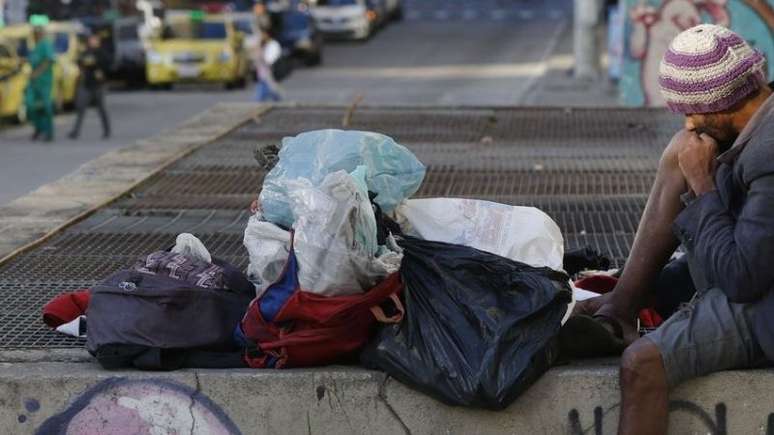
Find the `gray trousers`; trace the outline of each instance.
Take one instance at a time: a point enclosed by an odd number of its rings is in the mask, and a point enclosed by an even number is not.
[[[71,135],[75,136],[79,135],[84,116],[88,107],[92,106],[96,108],[100,116],[104,137],[111,134],[110,122],[105,105],[104,86],[99,86],[95,88],[90,88],[80,85],[77,92],[76,102],[77,116]]]
[[[697,289],[694,299],[668,319],[656,330],[645,336],[659,348],[665,368],[668,385],[673,387],[686,380],[723,370],[762,367],[770,365],[753,333],[753,318],[756,313],[757,304],[739,304],[730,302],[722,289],[710,286],[697,262],[688,254],[688,262],[692,277]]]

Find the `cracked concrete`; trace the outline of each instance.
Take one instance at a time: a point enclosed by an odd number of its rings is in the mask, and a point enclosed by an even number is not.
[[[201,386],[200,379],[198,373],[194,371],[195,385],[195,389],[191,395],[190,398],[189,412],[192,420],[192,422],[190,430],[190,434],[193,435],[195,434],[196,426],[196,415],[194,411],[194,408],[196,404],[197,396],[201,394]]]
[[[350,434],[523,434],[542,433],[549,434],[614,433],[618,412],[618,395],[615,366],[601,361],[552,369],[509,408],[499,413],[446,406],[378,373],[351,367],[293,370],[187,370],[168,373],[145,373],[133,371],[106,371],[91,363],[0,363],[0,433],[34,433],[49,417],[65,410],[96,385],[110,379],[155,382],[162,388],[171,383],[183,386],[192,405],[188,410],[194,420],[191,433],[202,433],[207,424],[201,421],[203,408],[215,406],[244,434],[293,434],[306,435],[319,433]],[[674,391],[672,421],[674,433],[718,433],[721,428],[728,434],[766,434],[769,416],[774,409],[770,396],[774,383],[774,373],[766,371],[723,372],[687,383]],[[26,411],[24,403],[30,399],[38,400],[40,407],[36,412]],[[317,388],[322,385],[333,402],[318,399]]]
[[[392,406],[389,402],[386,396],[385,392],[386,384],[389,382],[390,378],[389,376],[385,374],[382,381],[379,385],[378,397],[390,412],[400,424],[403,431],[405,435],[412,435],[411,429],[409,428],[397,412]]]

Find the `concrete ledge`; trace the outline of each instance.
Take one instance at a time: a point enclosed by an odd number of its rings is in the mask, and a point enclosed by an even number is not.
[[[494,412],[449,407],[411,390],[380,373],[345,366],[314,370],[202,370],[167,373],[143,373],[135,371],[107,372],[90,363],[0,363],[0,432],[11,433],[132,433],[143,425],[155,425],[156,429],[184,429],[192,433],[295,434],[588,434],[614,434],[618,415],[617,368],[610,362],[568,366],[553,369],[506,411]],[[770,434],[774,403],[770,393],[774,387],[774,373],[767,371],[723,372],[687,383],[673,393],[670,433],[679,434]]]
[[[25,196],[0,207],[0,265],[21,251],[55,234],[124,194],[165,167],[198,148],[226,134],[248,120],[268,110],[271,106],[261,106],[253,104],[218,104],[211,109],[181,124],[177,128],[137,142],[133,145],[107,153],[85,164],[74,172],[54,182],[43,186]]]

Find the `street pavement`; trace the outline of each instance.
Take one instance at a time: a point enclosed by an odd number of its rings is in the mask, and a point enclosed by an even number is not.
[[[283,84],[286,100],[306,103],[347,104],[362,98],[363,105],[499,105],[540,104],[540,98],[535,98],[535,89],[552,64],[568,65],[567,55],[557,56],[557,48],[569,29],[572,8],[570,0],[407,0],[405,20],[388,25],[367,42],[326,44],[323,65],[317,68],[297,69]],[[108,96],[108,107],[113,121],[113,137],[102,141],[98,117],[94,111],[88,112],[80,140],[73,141],[66,138],[74,117],[72,113],[56,117],[57,137],[54,143],[30,142],[30,127],[7,127],[0,130],[0,204],[4,204],[64,175],[104,153],[166,130],[219,102],[252,101],[254,89],[226,91],[218,87],[199,87],[185,86],[169,91],[116,91]]]

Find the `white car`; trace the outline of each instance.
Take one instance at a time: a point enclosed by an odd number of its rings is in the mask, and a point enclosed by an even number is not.
[[[321,32],[329,36],[341,37],[351,39],[363,40],[368,38],[379,23],[382,17],[378,10],[371,7],[372,1],[364,0],[317,0],[311,10],[314,19],[317,27]]]

